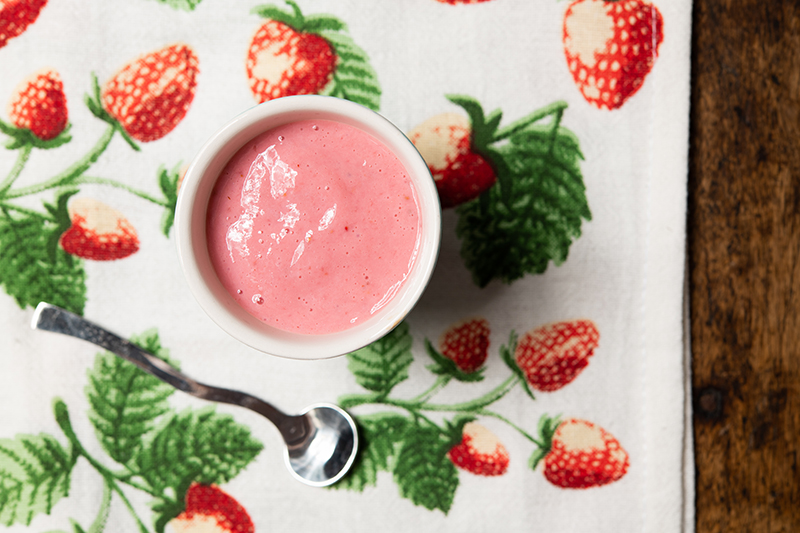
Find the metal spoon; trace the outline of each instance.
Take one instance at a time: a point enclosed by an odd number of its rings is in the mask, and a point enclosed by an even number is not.
[[[285,460],[290,471],[299,481],[312,486],[322,487],[335,483],[348,471],[354,460],[358,446],[358,438],[355,424],[351,416],[339,407],[331,404],[317,404],[307,407],[300,415],[294,416],[287,415],[260,399],[246,393],[206,385],[193,380],[158,358],[142,350],[133,344],[77,315],[56,306],[43,302],[37,306],[31,324],[32,328],[69,335],[95,344],[119,356],[159,379],[188,394],[206,400],[237,405],[253,410],[270,420],[278,429],[286,444]]]

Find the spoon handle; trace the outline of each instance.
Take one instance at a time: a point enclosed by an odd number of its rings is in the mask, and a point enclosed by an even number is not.
[[[310,428],[305,416],[288,416],[263,400],[243,392],[211,386],[195,381],[162,360],[143,350],[132,343],[69,311],[42,301],[36,308],[31,325],[33,329],[45,330],[78,338],[92,343],[111,352],[132,363],[148,373],[179,390],[196,397],[205,400],[236,405],[247,408],[260,414],[268,419],[278,428],[287,444],[291,445],[304,441]]]

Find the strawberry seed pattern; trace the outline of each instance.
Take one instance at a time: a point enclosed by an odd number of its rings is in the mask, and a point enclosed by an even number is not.
[[[252,39],[246,62],[246,70],[250,89],[258,103],[288,95],[316,94],[321,91],[332,79],[336,58],[331,47],[325,39],[315,34],[301,34],[282,22],[268,21],[261,26]]]
[[[563,37],[567,64],[576,84],[587,101],[600,109],[616,109],[640,89],[646,76],[651,70],[663,39],[663,21],[660,13],[654,6],[645,4],[642,0],[622,0],[618,2],[608,2],[604,0],[579,0],[569,6],[564,18]]]
[[[24,32],[38,17],[42,9],[46,4],[48,0],[4,0],[0,5],[0,48],[6,45],[9,40],[18,36]]]
[[[12,122],[17,128],[28,129],[37,137],[42,140],[50,140],[58,136],[66,127],[68,120],[67,104],[62,81],[58,72],[52,69],[43,69],[30,77],[19,85],[8,104],[8,115]]]
[[[196,89],[198,69],[198,58],[190,47],[184,44],[176,44],[142,56],[125,66],[105,84],[102,94],[102,101],[105,108],[122,126],[130,136],[142,142],[148,142],[158,140],[173,130],[185,116],[194,97]]]

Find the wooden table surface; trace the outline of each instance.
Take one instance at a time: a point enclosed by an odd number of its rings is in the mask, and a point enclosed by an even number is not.
[[[763,0],[694,0],[692,106],[688,220],[693,368],[694,428],[696,454],[697,532],[800,532],[800,471],[798,467],[800,444],[800,184],[800,2]]]

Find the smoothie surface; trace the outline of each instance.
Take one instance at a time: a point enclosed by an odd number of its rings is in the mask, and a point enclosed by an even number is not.
[[[207,238],[210,257],[220,281],[238,303],[261,321],[280,329],[303,334],[323,334],[341,331],[369,318],[393,298],[413,268],[420,240],[420,213],[415,190],[403,165],[383,144],[358,128],[330,120],[310,120],[290,123],[262,133],[237,151],[221,173],[210,198],[207,216]]]

